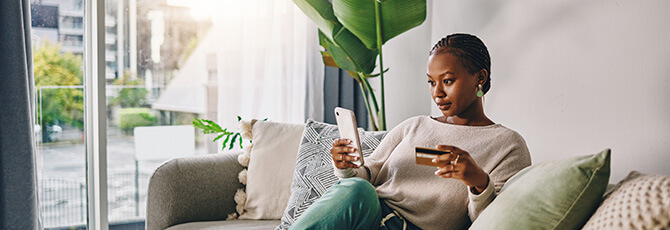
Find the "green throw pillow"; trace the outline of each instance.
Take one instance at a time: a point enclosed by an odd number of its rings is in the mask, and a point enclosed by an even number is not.
[[[525,168],[509,179],[493,202],[484,210],[474,222],[470,229],[578,229],[582,227],[597,208],[608,183],[610,171],[610,150],[607,149],[595,155],[574,157],[564,160],[539,164]]]

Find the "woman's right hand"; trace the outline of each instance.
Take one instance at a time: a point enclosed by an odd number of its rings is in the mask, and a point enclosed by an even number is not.
[[[352,143],[352,141],[348,139],[336,139],[333,143],[330,152],[335,165],[338,169],[355,168],[360,168],[355,164],[351,162],[359,160],[357,156],[351,156],[347,154],[354,153],[356,149],[347,145]]]

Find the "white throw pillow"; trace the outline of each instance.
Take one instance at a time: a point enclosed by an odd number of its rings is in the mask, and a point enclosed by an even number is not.
[[[248,170],[246,173],[246,202],[244,202],[244,210],[239,217],[239,219],[280,219],[291,194],[291,183],[296,161],[296,157],[305,125],[262,121],[254,122],[251,131],[251,136],[252,144],[246,148],[251,148],[248,154]],[[243,183],[244,175],[240,175],[240,179]]]

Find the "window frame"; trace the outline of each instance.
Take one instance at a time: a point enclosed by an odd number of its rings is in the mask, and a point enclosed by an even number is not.
[[[107,147],[106,122],[105,69],[105,0],[84,0],[84,42],[85,46],[84,53],[84,125],[86,153],[87,209],[87,229],[104,230],[109,230],[108,213],[107,176]]]

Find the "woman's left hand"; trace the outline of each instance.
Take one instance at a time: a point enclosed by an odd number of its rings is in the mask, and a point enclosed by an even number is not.
[[[467,151],[465,151],[454,146],[446,145],[438,145],[436,149],[451,151],[451,153],[441,155],[433,160],[434,163],[441,163],[442,166],[436,167],[439,169],[434,173],[438,176],[445,178],[454,178],[462,181],[466,185],[475,188],[479,194],[488,186],[488,174],[479,167]]]

